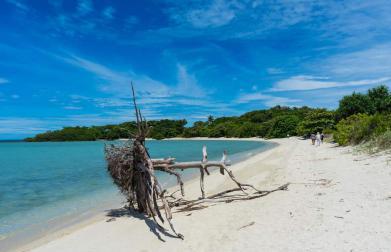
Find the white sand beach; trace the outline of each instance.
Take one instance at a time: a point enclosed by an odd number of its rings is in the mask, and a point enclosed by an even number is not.
[[[122,210],[115,211],[117,217],[102,215],[77,228],[61,231],[19,251],[50,252],[64,252],[87,251],[102,252],[113,251],[118,252],[127,251],[391,251],[391,162],[386,155],[370,156],[353,154],[350,147],[341,148],[326,143],[318,147],[311,146],[309,141],[290,138],[273,140],[280,145],[250,158],[245,161],[230,167],[239,181],[250,183],[261,189],[272,189],[289,182],[288,191],[278,191],[258,199],[228,203],[219,203],[200,210],[174,214],[173,222],[177,230],[185,236],[184,241],[173,237],[167,226],[167,233],[159,231],[151,220],[136,214],[130,217]],[[216,172],[206,177],[206,191],[208,195],[236,186],[227,176],[223,176]],[[196,179],[185,183],[186,198],[196,198],[200,196],[199,181]]]

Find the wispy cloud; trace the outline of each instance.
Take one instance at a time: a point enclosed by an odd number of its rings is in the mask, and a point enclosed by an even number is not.
[[[146,95],[156,97],[164,97],[168,96],[170,91],[168,87],[164,84],[158,81],[154,80],[147,76],[143,75],[137,75],[131,72],[127,73],[124,73],[113,70],[108,67],[98,63],[73,55],[67,56],[56,56],[64,61],[77,67],[85,70],[95,75],[95,77],[101,80],[105,81],[100,85],[102,91],[108,92],[126,97],[130,95],[130,84],[133,80],[135,82],[138,88],[138,92],[143,93]]]
[[[133,71],[121,72],[112,69],[104,65],[71,54],[67,56],[61,56],[55,55],[53,56],[64,61],[65,62],[92,73],[97,78],[104,81],[100,86],[102,91],[117,94],[123,97],[127,97],[130,96],[130,83],[133,81],[137,87],[138,93],[141,93],[145,97],[151,97],[160,98],[177,96],[192,97],[203,97],[207,95],[207,93],[199,84],[197,79],[194,75],[189,73],[185,65],[177,64],[177,85],[170,85],[163,83],[148,76],[134,73]]]
[[[47,130],[47,124],[42,121],[43,120],[32,118],[28,118],[6,117],[0,117],[0,134],[34,134]]]
[[[327,72],[334,75],[346,77],[347,76],[371,76],[375,77],[384,76],[389,76],[391,72],[391,57],[388,55],[391,55],[391,43],[381,43],[383,44],[378,44],[371,47],[351,52],[340,53],[329,57],[326,59],[319,62],[316,66],[321,70]]]
[[[188,73],[188,71],[184,65],[179,64],[177,65],[178,73],[178,84],[175,90],[176,90],[175,93],[179,95],[185,96],[196,97],[204,97],[206,94],[205,90],[199,86],[199,84],[195,76]]]
[[[143,109],[144,115],[147,116],[144,110],[148,111],[148,119],[159,118],[182,118],[185,116],[191,117],[196,107],[198,112],[207,114],[222,113],[222,111],[229,113],[233,111],[226,103],[209,96],[212,92],[203,88],[194,74],[190,73],[187,66],[177,62],[173,75],[176,76],[176,83],[166,84],[145,75],[139,75],[130,70],[126,71],[119,71],[105,65],[71,54],[60,55],[54,54],[50,54],[55,58],[90,73],[91,77],[95,79],[100,91],[104,97],[91,97],[75,94],[70,96],[70,102],[63,108],[69,110],[75,107],[93,106],[97,108],[102,112],[109,113],[112,119],[114,115],[126,111],[126,114],[132,114],[130,97],[131,95],[130,84],[132,80],[136,87],[138,102]]]
[[[153,1],[141,6],[114,1],[103,3],[93,0],[74,0],[71,4],[63,0],[58,0],[42,3],[24,0],[6,0],[4,8],[11,11],[0,18],[11,25],[4,30],[13,32],[0,45],[2,76],[0,83],[1,98],[16,111],[23,106],[26,110],[18,113],[35,115],[39,118],[54,111],[64,116],[56,119],[63,125],[75,124],[112,123],[131,118],[130,81],[135,83],[140,106],[153,118],[204,117],[208,115],[230,115],[266,106],[307,104],[312,106],[336,104],[341,95],[381,84],[391,85],[391,45],[389,41],[391,30],[391,6],[388,0],[354,1],[280,0],[267,1],[261,0],[203,0],[181,1],[169,0]],[[45,51],[68,47],[72,45],[72,54],[67,49],[55,57],[56,61],[49,57],[41,57],[30,47],[45,47]],[[44,90],[41,103],[34,104],[29,98],[28,91],[38,94],[40,89]],[[11,98],[11,94],[20,94],[23,98],[16,101]],[[51,107],[50,111],[41,108],[43,101]],[[43,119],[50,129],[53,125],[47,117]],[[26,87],[25,92],[21,93],[19,89]],[[79,92],[79,97],[69,95]],[[13,71],[18,67],[17,76]],[[29,45],[20,41],[30,41]],[[54,93],[58,88],[62,93]],[[118,65],[125,61],[131,63]],[[10,80],[12,85],[5,84]]]
[[[264,2],[254,1],[240,1],[215,0],[211,1],[196,1],[192,4],[179,1],[175,2],[176,7],[170,7],[171,18],[177,22],[178,27],[171,27],[171,32],[174,32],[181,36],[212,36],[220,39],[243,38],[251,38],[262,35],[274,29],[282,29],[303,22],[311,20],[320,11],[314,12],[315,9],[321,6],[317,1],[291,1],[277,0],[270,4]],[[199,28],[208,28],[199,33]],[[195,30],[189,30],[189,23]],[[173,1],[167,0],[171,3]]]
[[[190,10],[185,14],[185,18],[187,22],[188,22],[192,25],[197,28],[213,27],[217,27],[222,26],[228,24],[231,20],[235,18],[235,10],[236,6],[233,3],[235,2],[230,2],[223,0],[213,0],[207,6],[203,6],[196,9]]]
[[[300,102],[302,101],[298,99],[294,99],[286,97],[282,97],[274,96],[266,94],[259,92],[255,92],[257,93],[244,93],[240,95],[239,96],[235,101],[237,104],[252,103],[256,102],[257,103],[261,103],[267,106],[268,107],[270,107],[278,105],[287,106],[291,106],[295,105]]]
[[[335,87],[356,86],[376,84],[381,84],[387,81],[391,81],[391,77],[384,77],[376,79],[369,79],[350,81],[331,81],[328,77],[324,77],[301,75],[297,75],[299,76],[294,76],[287,79],[281,80],[275,83],[271,89],[271,91],[286,91],[303,90],[307,90],[329,88]]]
[[[63,36],[72,37],[84,37],[88,35],[96,39],[101,39],[110,40],[113,44],[121,35],[120,33],[113,29],[111,20],[114,18],[115,8],[110,6],[102,9],[99,5],[95,7],[92,0],[78,0],[77,3],[76,9],[71,11],[65,10],[62,6],[61,2],[57,2],[50,4],[55,8],[55,12],[44,16],[44,21],[38,23],[34,23],[35,20],[30,20],[29,25],[33,25],[38,26],[40,30],[43,30],[53,37]]]

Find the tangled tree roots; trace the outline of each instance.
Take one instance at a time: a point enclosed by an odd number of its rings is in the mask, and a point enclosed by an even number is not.
[[[205,208],[207,203],[214,202],[230,202],[242,200],[249,200],[265,196],[272,192],[280,190],[287,190],[288,183],[273,190],[267,191],[262,191],[249,184],[244,184],[239,182],[231,171],[227,169],[228,164],[226,152],[223,153],[223,159],[219,162],[208,162],[207,157],[206,145],[203,149],[203,157],[202,161],[196,162],[175,162],[174,158],[160,159],[151,159],[145,145],[145,138],[148,134],[148,125],[146,120],[142,118],[140,110],[137,107],[133,86],[132,85],[134,107],[135,107],[138,130],[136,134],[132,136],[130,140],[123,145],[109,145],[105,146],[105,152],[108,165],[108,170],[114,182],[127,199],[129,206],[153,218],[157,225],[161,228],[164,228],[158,223],[157,218],[163,223],[166,219],[171,229],[179,238],[183,239],[183,235],[176,232],[172,223],[172,213],[171,209],[177,207],[177,212],[190,211]],[[161,186],[155,175],[155,171],[161,171],[176,176],[182,196],[184,196],[184,185],[181,175],[176,171],[185,169],[198,169],[200,172],[200,185],[202,197],[196,200],[187,200],[175,197],[174,193],[170,195],[166,196],[166,192]],[[236,188],[228,190],[206,197],[204,187],[204,174],[210,175],[208,168],[217,167],[222,175],[226,172],[232,181],[236,184]],[[163,210],[165,218],[161,215]],[[242,192],[239,194],[232,194],[238,192]]]

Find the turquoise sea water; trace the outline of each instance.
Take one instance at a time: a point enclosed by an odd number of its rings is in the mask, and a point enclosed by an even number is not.
[[[122,199],[107,173],[103,150],[105,141],[99,142],[66,142],[34,143],[16,142],[0,143],[0,247],[2,240],[9,236],[35,226],[42,227],[66,216],[80,216],[92,209],[104,209],[113,202],[121,202]],[[184,140],[172,141],[148,141],[147,146],[153,158],[173,156],[179,161],[192,161],[201,159],[201,151],[203,144],[207,146],[209,160],[220,160],[223,150],[227,150],[230,158],[233,163],[271,147],[270,143],[251,141],[232,141],[194,140],[188,141]],[[175,184],[175,179],[159,173],[157,175],[164,186],[169,186]],[[184,176],[189,178],[193,173],[187,172]]]

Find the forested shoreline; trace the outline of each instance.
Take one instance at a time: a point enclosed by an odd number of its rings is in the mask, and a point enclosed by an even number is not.
[[[187,122],[185,119],[181,120],[167,120],[169,119],[147,121],[150,128],[148,138],[159,139],[181,137],[187,138],[194,137],[236,137],[240,138],[249,137],[279,138],[288,136],[303,135],[307,132],[318,131],[331,131],[334,127],[334,112],[323,109],[315,109],[307,107],[294,108],[278,106],[269,109],[252,111],[239,116],[225,117],[216,118],[209,116],[207,121],[197,121],[190,127],[186,127]],[[52,141],[80,141],[113,140],[123,138],[128,138],[137,129],[135,122],[127,122],[116,125],[95,126],[87,127],[65,127],[60,130],[48,131],[31,138],[24,139],[31,142]]]
[[[186,119],[178,120],[170,120],[166,119],[149,121],[150,130],[148,137],[156,139],[179,137],[189,138],[194,137],[235,137],[242,138],[247,137],[280,138],[290,136],[307,136],[312,133],[321,132],[334,135],[335,141],[342,145],[355,144],[381,137],[385,138],[386,144],[389,134],[391,140],[391,94],[387,86],[381,86],[370,89],[366,94],[356,93],[343,97],[339,102],[339,107],[335,110],[329,110],[321,108],[276,106],[269,109],[251,111],[239,116],[225,117],[216,118],[209,116],[207,121],[197,121],[190,127],[186,127],[187,123]],[[125,122],[120,124],[114,125],[83,127],[65,127],[60,130],[48,131],[37,135],[31,138],[26,138],[25,141],[33,142],[52,141],[81,141],[112,140],[129,137],[136,129],[136,122]]]

